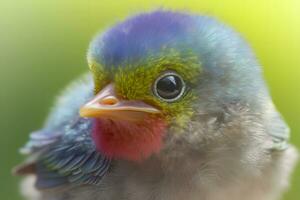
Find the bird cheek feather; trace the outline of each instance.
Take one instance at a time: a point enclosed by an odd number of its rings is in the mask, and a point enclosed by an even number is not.
[[[166,132],[166,125],[165,121],[159,118],[156,119],[152,118],[148,118],[142,122],[136,123],[137,122],[119,121],[115,121],[104,119],[95,119],[95,121],[92,136],[98,150],[109,158],[130,160],[131,161],[140,162],[146,159],[152,155],[159,152],[163,146],[163,138]]]

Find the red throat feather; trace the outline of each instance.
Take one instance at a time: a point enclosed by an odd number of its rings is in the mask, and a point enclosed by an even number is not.
[[[161,150],[163,142],[163,138],[166,128],[166,123],[161,119],[157,119],[149,118],[140,122],[122,121],[117,120],[101,119],[96,119],[94,125],[92,136],[96,145],[98,151],[111,158],[123,159],[135,161],[141,161],[147,158],[153,154],[157,153]]]

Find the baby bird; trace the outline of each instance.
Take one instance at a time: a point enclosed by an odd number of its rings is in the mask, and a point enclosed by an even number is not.
[[[238,34],[228,27],[209,17],[181,12],[158,10],[131,17],[109,29],[95,38],[91,43],[88,52],[88,61],[90,72],[74,83],[64,91],[54,107],[43,129],[31,134],[30,139],[21,152],[29,155],[27,160],[13,171],[20,175],[28,175],[22,185],[23,194],[29,199],[40,200],[235,200],[274,200],[279,198],[288,185],[288,179],[297,159],[297,152],[294,147],[288,144],[289,129],[274,106],[262,76],[261,68],[250,48]]]

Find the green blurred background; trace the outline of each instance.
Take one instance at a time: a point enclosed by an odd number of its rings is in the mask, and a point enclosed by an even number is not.
[[[0,148],[0,200],[20,200],[21,198],[17,192],[19,179],[10,175],[10,168],[20,162],[22,158],[17,151],[27,140],[29,132],[40,128],[55,96],[63,86],[83,72],[87,71],[87,66],[85,57],[88,44],[92,36],[99,31],[122,19],[128,15],[161,7],[187,10],[199,13],[215,16],[242,33],[253,47],[261,63],[264,67],[265,77],[270,87],[275,103],[292,129],[292,143],[300,147],[300,86],[299,82],[300,74],[300,0],[202,0],[186,1],[174,0],[156,1],[122,0],[80,0],[0,0],[0,124],[1,131]],[[285,196],[284,200],[294,200],[299,199],[300,175],[300,166],[293,175],[292,187]]]

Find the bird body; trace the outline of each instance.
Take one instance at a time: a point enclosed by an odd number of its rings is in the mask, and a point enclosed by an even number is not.
[[[85,75],[65,90],[52,111],[43,129],[32,134],[30,140],[21,151],[30,155],[30,159],[14,171],[19,174],[33,174],[23,183],[25,194],[29,199],[44,200],[98,200],[118,200],[122,199],[135,200],[143,199],[160,200],[203,200],[242,200],[277,200],[288,185],[288,179],[297,159],[297,152],[288,142],[289,130],[274,106],[264,83],[259,65],[247,44],[231,29],[208,17],[176,12],[159,10],[153,12],[137,15],[113,27],[93,40],[88,53],[88,61],[92,75]]]

